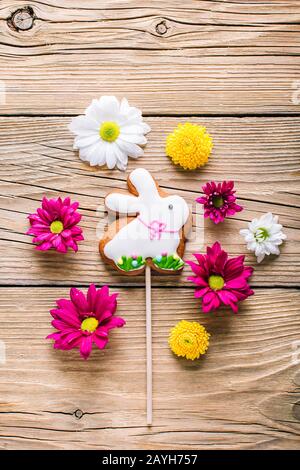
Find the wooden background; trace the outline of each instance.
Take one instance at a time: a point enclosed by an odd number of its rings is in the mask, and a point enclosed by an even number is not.
[[[300,2],[282,0],[262,1],[130,0],[80,0],[14,1],[2,0],[0,6],[0,59],[1,81],[0,107],[1,199],[0,341],[6,348],[6,361],[0,365],[0,448],[7,449],[172,449],[295,449],[300,447],[300,322],[299,311],[300,253],[299,242],[300,60]],[[132,105],[140,107],[152,128],[144,156],[137,164],[150,170],[164,188],[183,195],[191,205],[206,180],[234,179],[244,210],[218,228],[206,221],[204,225],[204,244],[212,244],[217,238],[232,255],[245,253],[245,246],[238,232],[252,218],[268,211],[278,214],[288,237],[280,257],[267,260],[258,267],[252,254],[247,254],[247,262],[257,268],[251,282],[256,294],[245,301],[237,317],[225,309],[216,315],[203,315],[186,278],[188,269],[178,278],[154,276],[153,283],[154,420],[151,430],[145,426],[145,344],[144,279],[121,277],[103,264],[98,256],[96,227],[100,230],[104,215],[103,198],[108,190],[125,187],[125,173],[86,166],[72,149],[72,137],[66,128],[72,116],[82,113],[93,98],[104,94],[126,96]],[[51,331],[49,311],[57,297],[67,296],[70,286],[87,286],[90,282],[107,283],[116,291],[120,291],[119,314],[127,319],[126,329],[112,331],[109,347],[104,351],[94,351],[89,362],[80,361],[77,351],[67,352],[54,351],[44,337]],[[77,255],[34,252],[27,230],[27,214],[36,210],[43,195],[54,197],[68,194],[80,202],[85,236]],[[165,137],[178,123],[188,121],[204,124],[213,136],[215,144],[212,158],[205,169],[189,173],[173,167],[164,152]],[[209,355],[195,363],[176,359],[167,348],[168,329],[181,319],[200,320],[212,335]],[[187,259],[195,249],[203,250],[203,245],[194,241],[187,245]],[[130,160],[128,172],[136,167],[136,161]]]

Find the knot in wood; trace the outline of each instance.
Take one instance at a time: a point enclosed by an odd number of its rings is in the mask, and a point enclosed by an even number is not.
[[[30,7],[24,7],[24,8],[16,10],[7,21],[9,26],[16,31],[25,31],[30,29],[33,27],[35,15],[33,9]]]
[[[83,414],[82,410],[78,409],[74,412],[74,414],[77,419],[81,419],[82,418],[84,413]]]
[[[159,35],[163,35],[167,33],[168,28],[166,22],[166,21],[162,20],[164,21],[162,21],[156,25],[156,31]]]

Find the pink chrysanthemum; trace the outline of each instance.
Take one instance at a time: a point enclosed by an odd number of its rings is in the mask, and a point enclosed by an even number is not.
[[[118,327],[124,326],[125,320],[119,317],[114,316],[117,305],[117,294],[109,295],[109,289],[106,285],[97,290],[94,284],[90,284],[86,297],[80,290],[71,287],[70,294],[71,300],[63,299],[58,299],[56,302],[58,308],[51,310],[50,313],[54,319],[51,324],[58,331],[47,336],[47,339],[55,339],[54,348],[64,350],[70,350],[74,348],[79,348],[81,356],[86,360],[91,352],[93,343],[100,349],[104,349],[107,344],[109,330]]]
[[[223,250],[217,241],[212,247],[207,247],[207,255],[195,253],[194,255],[198,263],[191,261],[187,262],[192,269],[195,275],[187,278],[198,286],[195,292],[195,298],[202,298],[202,310],[206,313],[218,309],[223,304],[231,307],[235,314],[238,310],[238,302],[245,300],[247,297],[254,294],[247,281],[253,272],[253,268],[244,266],[244,256],[228,259],[228,254]]]
[[[81,215],[76,211],[79,205],[78,202],[71,203],[69,196],[63,200],[59,197],[58,199],[47,199],[45,196],[42,201],[42,207],[37,209],[37,212],[28,216],[31,226],[27,233],[34,236],[33,242],[37,243],[36,250],[46,251],[50,249],[54,249],[59,252],[66,253],[69,247],[76,252],[78,248],[77,242],[84,239],[81,228],[77,226],[81,219]]]
[[[243,207],[235,203],[236,200],[233,181],[224,181],[221,183],[217,183],[213,182],[207,183],[202,187],[204,194],[204,196],[196,199],[197,202],[204,205],[204,217],[208,217],[212,220],[217,224],[224,221],[225,217],[233,215],[237,212],[243,211]]]

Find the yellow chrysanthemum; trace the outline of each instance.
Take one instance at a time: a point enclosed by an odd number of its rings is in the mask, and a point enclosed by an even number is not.
[[[189,123],[179,124],[177,127],[172,133],[167,136],[166,145],[166,154],[172,159],[173,163],[180,165],[185,169],[193,170],[206,164],[207,162],[213,146],[212,138],[206,131],[205,127]]]
[[[210,335],[202,325],[196,322],[192,322],[184,320],[179,322],[171,329],[169,339],[169,345],[174,354],[193,360],[198,358],[202,355],[206,353],[209,345],[209,339]]]

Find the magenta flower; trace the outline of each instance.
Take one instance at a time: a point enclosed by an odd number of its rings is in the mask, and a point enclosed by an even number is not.
[[[71,287],[70,294],[71,300],[63,299],[58,299],[56,302],[58,308],[51,310],[50,313],[54,319],[51,324],[58,331],[49,335],[46,339],[54,339],[54,349],[69,350],[75,348],[79,348],[81,356],[85,359],[88,359],[94,343],[100,349],[104,349],[108,342],[108,334],[111,329],[124,326],[125,320],[119,317],[114,316],[117,305],[117,299],[118,294],[109,295],[109,289],[106,285],[97,290],[94,284],[90,284],[86,297],[80,290]]]
[[[237,212],[243,211],[243,207],[235,203],[236,199],[234,195],[236,191],[233,191],[234,185],[234,181],[224,181],[221,183],[217,183],[213,182],[207,183],[202,187],[204,194],[204,196],[196,199],[197,202],[204,205],[204,217],[208,217],[212,220],[217,224],[224,221],[225,217],[233,215]]]
[[[34,236],[33,242],[38,244],[36,247],[37,250],[45,251],[50,249],[54,249],[59,252],[66,253],[69,247],[76,252],[78,249],[77,242],[84,239],[81,228],[76,225],[81,221],[81,216],[76,210],[80,204],[77,202],[71,203],[69,196],[63,200],[59,197],[58,199],[47,199],[45,196],[42,201],[42,207],[37,209],[37,212],[28,216],[31,226],[27,233]]]
[[[253,272],[253,268],[244,266],[244,256],[228,259],[228,254],[223,250],[217,241],[212,247],[207,247],[207,255],[195,253],[194,255],[198,263],[191,261],[187,262],[192,269],[195,275],[187,278],[196,284],[197,288],[195,292],[195,298],[202,298],[202,310],[206,313],[218,309],[221,304],[232,307],[231,308],[235,314],[238,310],[238,302],[245,300],[247,297],[254,294],[247,281]]]

